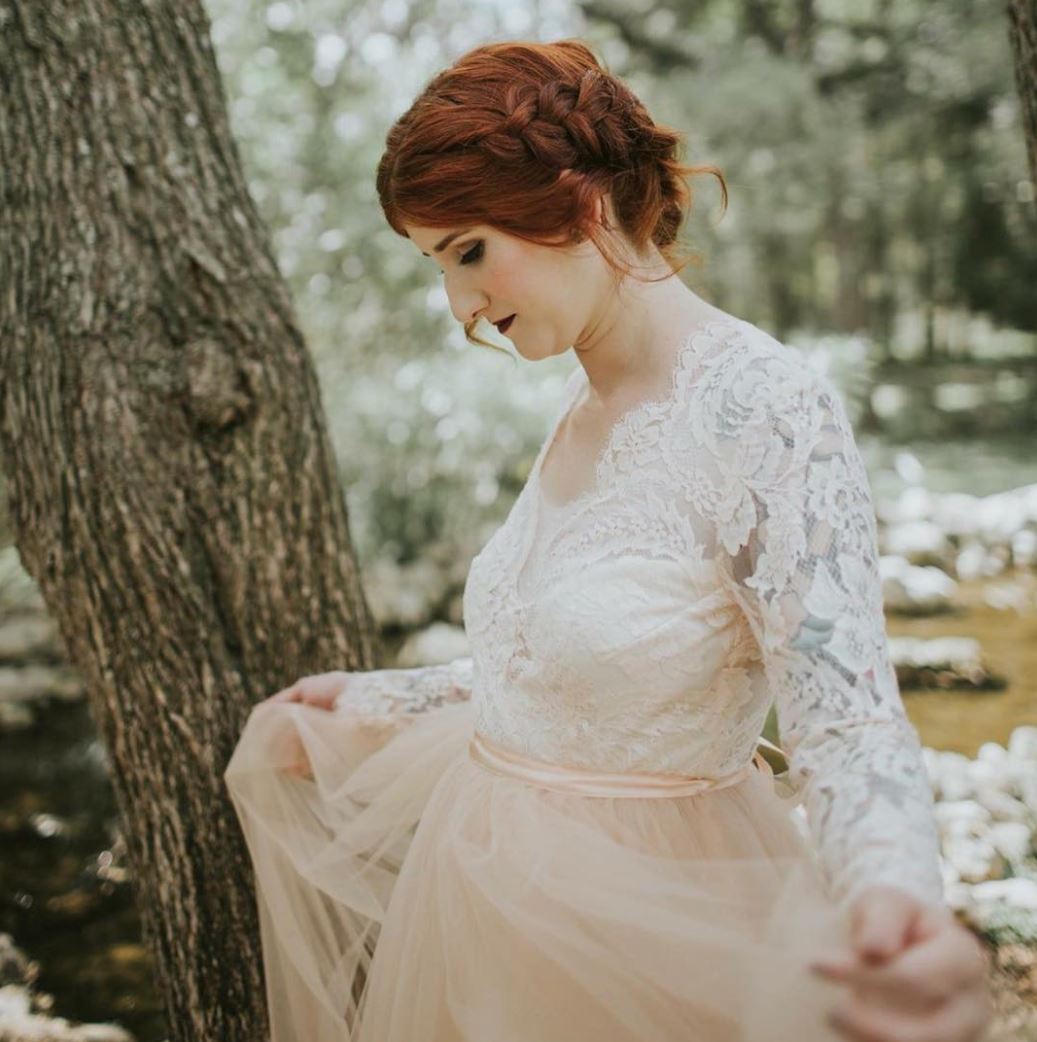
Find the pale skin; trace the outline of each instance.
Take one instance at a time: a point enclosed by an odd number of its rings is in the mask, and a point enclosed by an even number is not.
[[[641,399],[657,396],[667,386],[676,351],[686,332],[724,314],[686,287],[653,245],[641,257],[617,230],[607,197],[594,214],[607,220],[613,242],[644,276],[670,275],[657,283],[626,279],[617,286],[610,268],[590,240],[557,248],[532,244],[487,225],[458,228],[407,226],[406,231],[417,248],[440,266],[452,313],[461,324],[480,317],[496,322],[514,313],[517,317],[505,334],[522,357],[534,362],[573,349],[588,378],[589,394],[574,409],[542,469],[541,485],[556,503],[580,494],[593,480],[593,464],[603,439],[616,418]],[[989,960],[981,943],[945,908],[937,908],[897,887],[875,885],[861,890],[850,906],[852,952],[816,960],[811,970],[846,989],[829,1017],[837,1033],[851,1042],[979,1042],[993,1012],[987,981]],[[327,711],[348,710],[348,700],[335,701],[348,690],[351,673],[338,671],[305,677],[267,699],[269,703],[296,702]],[[297,742],[286,754],[280,769],[305,777],[311,776],[305,754]],[[453,232],[462,232],[439,251],[434,248]]]

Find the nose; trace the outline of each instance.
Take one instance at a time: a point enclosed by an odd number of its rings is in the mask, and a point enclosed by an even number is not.
[[[485,294],[478,290],[468,288],[452,289],[448,287],[447,293],[451,311],[456,321],[462,325],[475,320],[488,308],[488,301]]]

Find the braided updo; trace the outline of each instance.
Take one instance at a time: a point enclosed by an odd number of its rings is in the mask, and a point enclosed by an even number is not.
[[[404,224],[451,228],[482,223],[537,244],[556,247],[590,238],[617,275],[637,275],[608,244],[607,228],[594,219],[594,201],[608,194],[619,229],[641,257],[653,242],[675,273],[693,258],[677,254],[677,235],[692,202],[686,176],[707,173],[718,178],[725,208],[728,190],[721,171],[711,166],[686,166],[677,159],[683,138],[676,130],[655,123],[641,102],[622,81],[607,71],[584,43],[573,39],[551,43],[502,42],[476,47],[436,76],[389,131],[376,176],[380,202],[390,226],[405,237]]]

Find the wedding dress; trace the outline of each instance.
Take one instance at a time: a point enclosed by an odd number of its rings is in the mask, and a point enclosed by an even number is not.
[[[272,1042],[822,1042],[839,1038],[823,1019],[845,992],[806,970],[811,957],[849,950],[848,908],[864,886],[886,883],[943,907],[937,836],[918,735],[905,716],[885,639],[874,516],[867,480],[839,395],[798,353],[742,319],[723,318],[691,331],[680,346],[668,394],[636,404],[611,427],[591,488],[571,501],[550,505],[537,482],[543,460],[588,379],[578,365],[566,385],[562,409],[505,521],[472,561],[462,601],[471,656],[445,665],[355,673],[333,712],[299,704],[260,704],[253,710],[225,774],[255,868]],[[790,767],[775,777],[756,745],[773,701]],[[294,729],[313,764],[312,779],[277,771],[278,748]]]

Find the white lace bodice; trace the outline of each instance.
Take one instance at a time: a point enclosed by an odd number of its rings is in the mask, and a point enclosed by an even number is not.
[[[447,683],[459,698],[469,669],[477,730],[508,747],[548,761],[602,770],[674,771],[710,777],[732,772],[750,760],[772,701],[776,703],[782,744],[790,756],[790,780],[803,795],[814,850],[835,897],[849,901],[863,885],[887,882],[937,904],[943,900],[932,800],[917,733],[906,718],[887,648],[877,560],[876,524],[867,479],[839,394],[801,355],[745,321],[723,318],[691,333],[680,349],[669,395],[632,408],[615,424],[596,465],[597,485],[556,511],[545,528],[538,476],[544,457],[587,378],[581,365],[571,375],[561,411],[509,516],[472,562],[464,594],[464,615],[473,658],[428,670],[394,671],[434,701]]]

